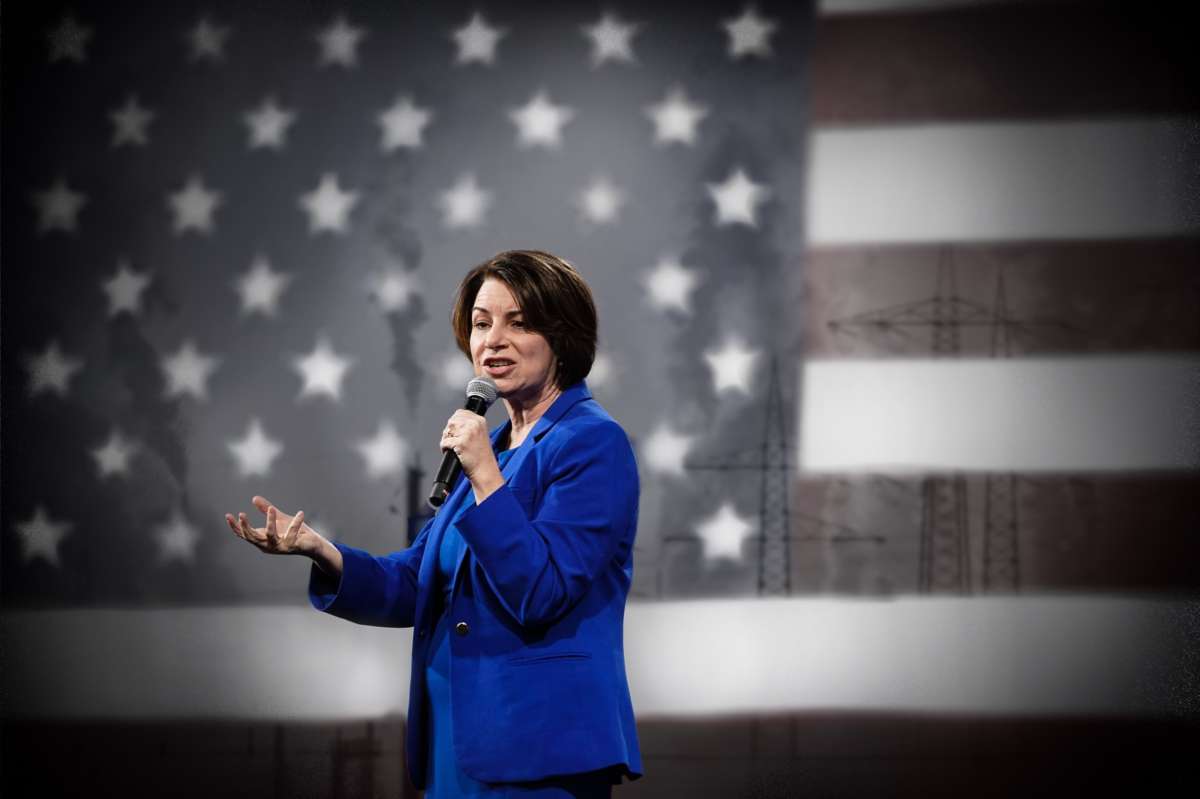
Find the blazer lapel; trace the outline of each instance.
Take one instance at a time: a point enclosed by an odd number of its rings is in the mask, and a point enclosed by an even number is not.
[[[581,380],[565,390],[535,424],[533,429],[511,457],[504,470],[509,475],[519,475],[523,463],[543,436],[577,403],[592,396],[585,382]],[[507,433],[511,426],[511,420],[507,420],[492,431],[490,438],[494,450],[498,440]],[[467,547],[463,546],[454,570],[451,585],[452,589],[457,582],[467,554]],[[465,490],[470,491],[469,482],[464,476],[455,488],[451,498],[466,486]],[[442,529],[434,531],[439,547],[447,522],[441,522]],[[475,502],[473,493],[463,501]],[[434,534],[429,541],[434,542]],[[448,496],[447,505],[451,501]]]
[[[461,476],[453,491],[448,495],[445,505],[450,507],[452,499],[456,505],[460,498],[460,492],[471,492],[470,482],[465,476]],[[440,549],[441,542],[449,525],[449,515],[447,518],[439,521],[438,529],[431,532],[430,543],[436,542],[435,558]],[[511,425],[511,420],[507,420],[490,432],[490,442],[494,450],[499,439],[504,435]],[[467,549],[464,545],[458,556],[452,576],[451,583],[451,591],[457,582],[459,574],[462,568]],[[475,502],[473,496],[461,499],[461,501]],[[431,565],[436,569],[436,560],[432,560]],[[433,574],[424,575],[431,580]]]
[[[435,517],[422,557],[418,577],[418,605],[415,611],[415,617],[420,623],[431,605],[430,595],[437,583],[435,577],[441,546],[449,524],[450,514],[439,510]],[[469,490],[469,481],[461,477],[444,502],[442,508],[453,508],[464,490]],[[426,587],[425,591],[419,590],[422,586]]]

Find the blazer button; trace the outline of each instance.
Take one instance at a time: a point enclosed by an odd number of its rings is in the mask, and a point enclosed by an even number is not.
[[[455,632],[461,636],[464,636],[468,634],[469,630],[468,624],[464,621],[459,621],[455,626]]]

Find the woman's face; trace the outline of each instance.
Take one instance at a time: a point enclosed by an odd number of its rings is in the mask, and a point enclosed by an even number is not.
[[[510,399],[537,400],[553,382],[552,370],[556,358],[547,340],[540,334],[526,329],[523,314],[506,283],[490,276],[482,284],[475,299],[471,317],[472,327],[470,347],[476,374],[489,376],[495,381],[501,396]]]

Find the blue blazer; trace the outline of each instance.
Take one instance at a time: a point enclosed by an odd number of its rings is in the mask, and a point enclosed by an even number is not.
[[[509,482],[461,515],[456,525],[467,544],[454,572],[448,609],[454,746],[460,767],[477,780],[488,782],[524,781],[619,766],[634,780],[643,772],[624,662],[622,618],[631,581],[639,492],[636,462],[626,433],[579,382],[566,389],[540,418],[508,463]],[[424,788],[427,747],[426,659],[436,619],[432,617],[438,552],[448,519],[439,512],[422,529],[409,548],[380,557],[334,541],[344,560],[339,584],[313,564],[308,595],[314,608],[360,624],[414,628],[406,749],[409,773],[416,788]],[[451,507],[454,493],[472,490],[464,476],[443,507]],[[507,422],[490,432],[493,446],[512,424]]]

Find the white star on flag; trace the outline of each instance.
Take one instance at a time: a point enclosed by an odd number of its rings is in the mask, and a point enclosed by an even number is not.
[[[268,96],[257,109],[243,114],[243,120],[250,130],[249,149],[265,147],[279,150],[284,147],[288,127],[295,121],[296,112],[277,106],[274,96]]]
[[[140,106],[136,95],[130,94],[122,108],[111,111],[109,115],[114,127],[114,133],[111,144],[112,148],[124,144],[129,144],[141,146],[148,144],[147,126],[155,118],[156,114]]]
[[[437,205],[443,212],[443,225],[448,229],[475,228],[483,225],[485,213],[492,203],[492,193],[479,187],[473,174],[468,173],[460,178],[455,186],[441,194]]]
[[[465,397],[465,390],[468,382],[476,376],[471,363],[460,351],[455,350],[443,356],[440,372],[443,383],[446,387],[460,394]]]
[[[333,349],[327,337],[320,336],[312,352],[305,356],[294,358],[292,362],[293,367],[301,374],[304,384],[298,396],[298,400],[311,395],[327,395],[335,401],[341,401],[341,384],[346,372],[355,360],[347,356],[339,356]]]
[[[377,426],[377,430],[372,438],[359,440],[354,445],[354,449],[364,458],[368,479],[376,479],[399,475],[405,465],[408,449],[406,441],[398,435],[394,424],[389,420],[381,419]]]
[[[83,367],[83,360],[66,356],[60,349],[57,340],[51,340],[43,354],[34,357],[25,356],[26,368],[30,375],[29,396],[33,397],[44,391],[50,390],[64,398],[68,393],[69,383],[74,374]]]
[[[92,29],[79,23],[70,15],[66,15],[58,26],[47,33],[49,44],[49,61],[53,63],[66,59],[82,64],[86,59],[86,46],[93,33]]]
[[[383,129],[381,147],[384,152],[390,152],[398,148],[418,148],[422,146],[422,130],[432,119],[432,112],[414,105],[410,96],[400,96],[390,108],[379,114],[378,121]]]
[[[317,188],[299,197],[299,205],[309,214],[309,233],[315,234],[321,231],[330,231],[336,233],[347,233],[348,215],[358,201],[359,195],[358,191],[343,191],[339,188],[337,175],[333,173],[323,173]]]
[[[623,23],[613,15],[605,13],[597,24],[581,27],[584,34],[592,40],[593,46],[591,55],[592,67],[596,68],[609,60],[628,63],[637,62],[632,50],[631,39],[641,25],[637,23]]]
[[[659,145],[676,142],[691,146],[696,143],[698,123],[709,113],[707,108],[689,101],[683,89],[677,86],[672,88],[661,102],[645,107],[646,114],[653,120],[655,127],[655,143]]]
[[[211,23],[207,17],[202,17],[187,35],[190,46],[190,61],[208,60],[214,62],[221,62],[224,58],[224,47],[231,30],[228,26],[222,26]]]
[[[748,6],[738,18],[725,20],[722,24],[729,36],[728,55],[734,59],[739,59],[746,55],[753,55],[765,58],[770,57],[772,53],[768,37],[773,33],[777,26],[774,21],[759,16],[753,6]]]
[[[597,177],[579,195],[578,202],[581,212],[582,222],[596,224],[606,224],[616,221],[619,211],[625,200],[624,193],[605,178]]]
[[[113,277],[102,283],[103,290],[107,293],[109,301],[108,315],[110,318],[124,311],[134,315],[139,314],[141,309],[141,294],[151,281],[148,273],[140,273],[132,270],[128,259],[123,258],[118,261],[118,271]]]
[[[720,351],[711,350],[704,353],[704,357],[710,368],[712,375],[714,391],[718,393],[726,389],[733,389],[749,394],[751,389],[750,376],[755,361],[758,355],[757,351],[744,348],[735,339],[730,339]]]
[[[50,188],[33,194],[33,201],[38,210],[39,218],[37,232],[41,234],[53,230],[61,230],[72,234],[76,230],[78,213],[87,202],[87,195],[71,190],[63,179],[59,177]]]
[[[207,400],[207,382],[212,373],[218,368],[221,358],[205,355],[196,349],[192,340],[187,338],[181,345],[179,349],[174,355],[162,359],[161,366],[168,382],[163,395],[167,398],[189,393],[198,400]]]
[[[727,178],[723,183],[707,183],[706,186],[710,196],[716,204],[716,226],[738,223],[757,228],[757,206],[768,198],[771,193],[770,188],[763,184],[756,183],[749,179],[743,169],[739,165]]]
[[[497,43],[506,34],[507,30],[490,27],[480,13],[476,12],[467,24],[453,32],[452,37],[458,45],[458,51],[455,63],[460,65],[476,61],[491,66],[494,62]]]
[[[658,473],[680,477],[684,476],[684,459],[692,444],[694,437],[675,433],[665,424],[660,424],[650,436],[646,438],[642,446],[645,461],[651,470]]]
[[[174,214],[173,233],[181,234],[189,230],[194,230],[202,234],[212,233],[214,211],[222,202],[222,192],[207,189],[201,177],[193,174],[188,180],[184,187],[178,191],[168,195],[168,206]]]
[[[699,281],[695,271],[683,267],[675,256],[662,256],[658,261],[652,271],[646,274],[644,281],[648,291],[648,299],[656,309],[664,311],[677,310],[684,314],[691,314],[690,296]]]
[[[159,545],[159,560],[164,563],[169,561],[176,560],[186,563],[192,563],[195,558],[195,547],[200,535],[193,526],[187,522],[180,511],[176,509],[169,520],[156,528],[154,533]]]
[[[382,274],[374,276],[370,284],[370,293],[376,297],[385,313],[401,311],[407,308],[411,297],[418,293],[417,283],[412,273],[400,270],[392,270]]]
[[[344,16],[339,14],[327,27],[317,32],[315,36],[321,47],[318,65],[322,67],[331,64],[338,64],[347,68],[355,67],[357,63],[357,47],[360,41],[366,34],[366,29],[349,24]]]
[[[108,441],[101,447],[92,449],[91,453],[97,463],[98,477],[103,480],[112,475],[129,476],[129,459],[138,449],[137,445],[125,439],[118,428],[112,427]]]
[[[732,503],[724,502],[714,514],[696,526],[696,531],[701,541],[705,559],[726,558],[736,560],[740,560],[742,542],[755,529],[751,523],[736,513]]]
[[[276,316],[279,297],[291,281],[291,277],[285,273],[273,271],[265,255],[258,254],[254,259],[249,270],[239,276],[234,282],[235,290],[240,294],[242,315],[247,315],[257,312],[267,317]]]
[[[60,566],[60,561],[58,548],[62,539],[74,526],[69,522],[54,522],[42,505],[38,504],[35,508],[33,516],[26,522],[17,522],[14,526],[21,544],[23,562],[27,564],[34,558],[40,556],[53,566]]]
[[[266,436],[258,418],[252,418],[248,424],[245,435],[239,440],[227,442],[227,447],[236,460],[240,477],[259,476],[269,476],[272,462],[283,451],[283,446],[277,441]]]
[[[509,117],[518,128],[517,145],[524,148],[540,145],[549,148],[561,147],[561,128],[575,116],[574,110],[565,106],[556,106],[549,99],[545,90],[539,90],[525,106],[509,111]]]

